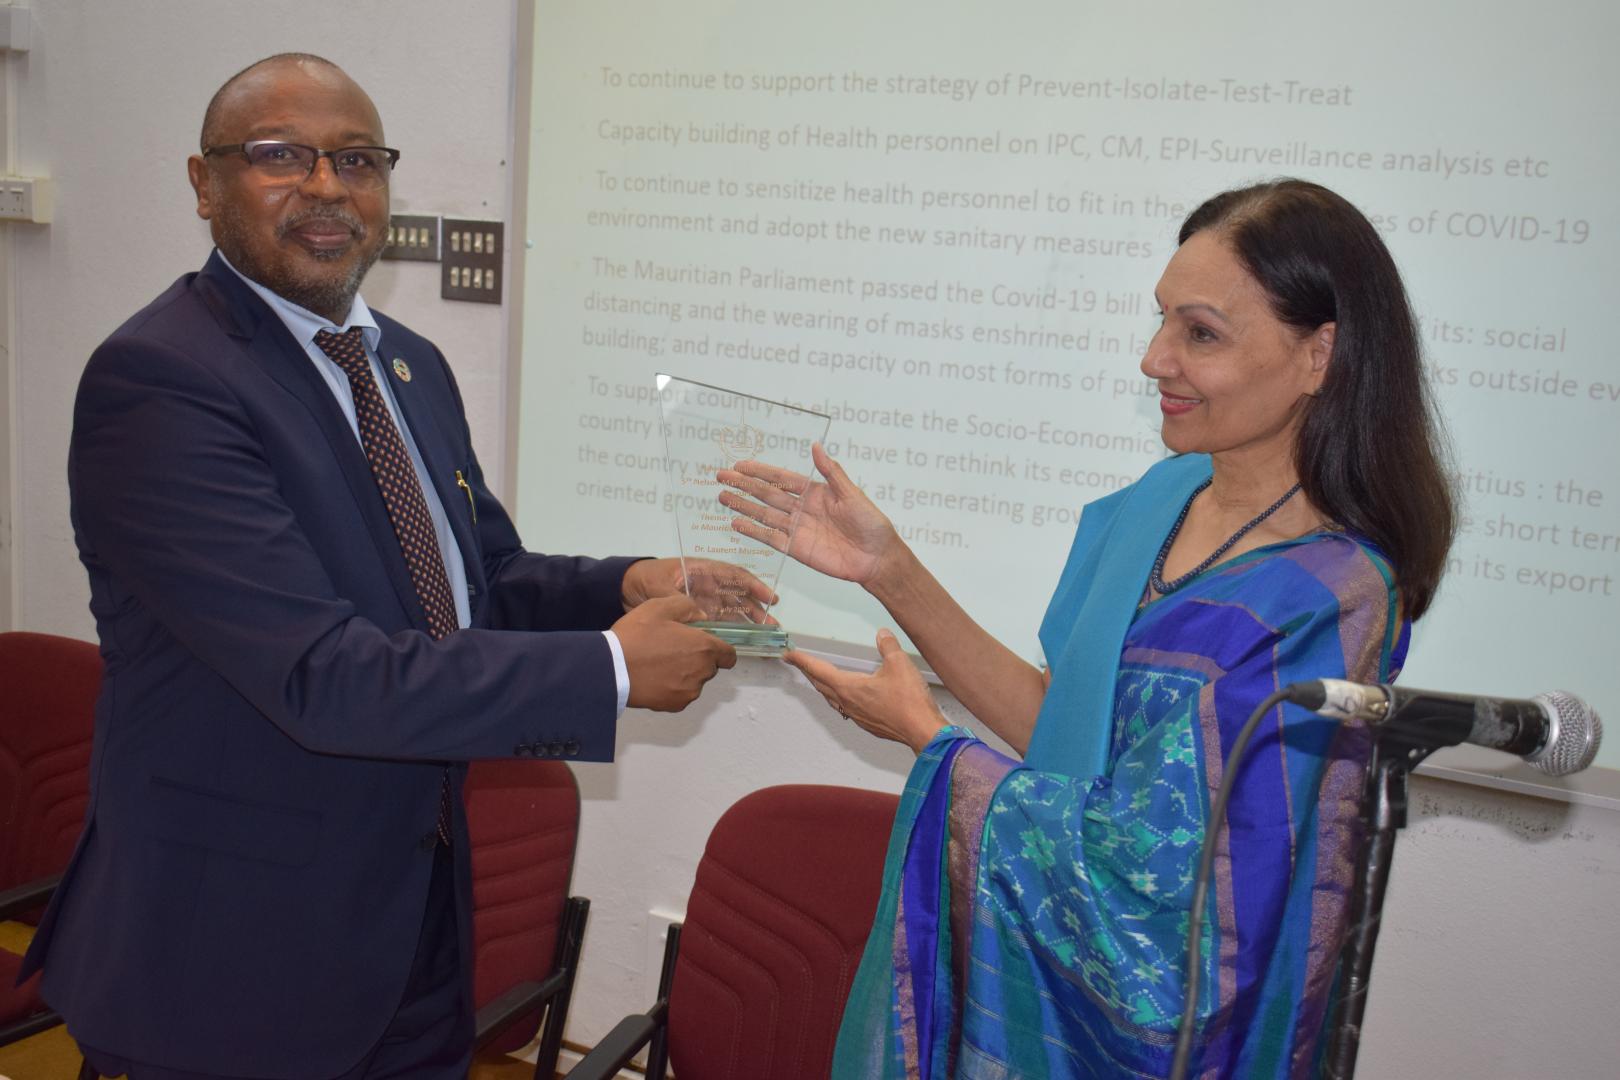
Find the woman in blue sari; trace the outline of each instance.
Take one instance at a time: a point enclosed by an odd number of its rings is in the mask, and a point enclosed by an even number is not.
[[[1222,820],[1208,820],[1233,738],[1256,705],[1280,685],[1325,677],[1386,683],[1402,665],[1410,624],[1432,601],[1453,532],[1453,501],[1442,467],[1413,318],[1396,270],[1374,227],[1345,200],[1314,184],[1287,180],[1220,194],[1190,215],[1156,291],[1163,321],[1141,363],[1160,391],[1167,458],[1129,487],[1087,506],[1040,632],[1048,669],[1031,667],[982,631],[925,569],[882,514],[819,447],[815,464],[825,483],[748,462],[723,476],[739,529],[876,595],[971,714],[1023,755],[1013,761],[946,721],[891,633],[878,635],[883,664],[872,676],[844,672],[804,654],[789,657],[842,715],[918,751],[894,830],[878,916],[844,1015],[832,1074],[842,1078],[1164,1077],[1170,1069],[1184,989],[1183,950],[1199,846],[1212,830],[1218,847],[1204,931],[1193,1076],[1300,1077],[1318,1072],[1359,834],[1357,808],[1371,741],[1363,726],[1328,722],[1291,705],[1274,710],[1255,733]]]

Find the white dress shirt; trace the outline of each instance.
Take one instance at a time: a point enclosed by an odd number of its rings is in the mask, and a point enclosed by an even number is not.
[[[453,597],[459,627],[464,628],[470,624],[469,594],[463,557],[442,504],[413,437],[400,412],[390,384],[383,371],[377,352],[381,331],[364,300],[357,293],[342,326],[292,302],[239,272],[221,252],[220,259],[268,305],[303,349],[334,396],[358,442],[362,445],[349,378],[346,372],[320,348],[314,339],[323,330],[340,333],[354,327],[360,327],[373,378],[412,462],[432,523]],[[621,644],[611,629],[603,632],[612,654],[617,688],[617,712],[622,713],[628,702],[629,678]]]

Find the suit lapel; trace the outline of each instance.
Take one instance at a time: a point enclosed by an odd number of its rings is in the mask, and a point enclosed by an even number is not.
[[[426,615],[363,449],[331,391],[282,322],[214,254],[196,279],[196,287],[226,333],[241,342],[245,355],[308,410],[324,434],[353,502],[379,555],[379,561],[413,626],[427,630]]]
[[[470,510],[464,510],[468,505],[468,494],[455,483],[458,470],[465,477],[467,463],[456,459],[450,450],[455,444],[443,432],[428,401],[424,398],[426,382],[392,377],[391,384],[396,403],[412,435],[460,550],[467,572],[471,575],[476,564],[476,552],[471,531]],[[407,362],[407,371],[411,357],[392,345],[384,330],[385,336],[379,340],[378,356],[385,373],[393,373],[395,359]],[[419,367],[427,367],[424,359]]]

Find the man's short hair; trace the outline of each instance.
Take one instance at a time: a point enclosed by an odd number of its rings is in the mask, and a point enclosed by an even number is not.
[[[200,137],[200,149],[205,151],[217,141],[218,135],[215,129],[221,104],[230,89],[241,79],[262,66],[274,63],[295,62],[321,64],[341,72],[341,68],[330,60],[313,54],[298,52],[287,52],[271,55],[254,62],[236,73],[223,83],[211,98],[205,110]]]

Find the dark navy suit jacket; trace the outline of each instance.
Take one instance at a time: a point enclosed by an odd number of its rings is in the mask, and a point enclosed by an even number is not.
[[[376,1041],[399,1003],[422,923],[444,763],[491,757],[552,756],[608,761],[614,749],[616,685],[605,629],[622,613],[619,590],[627,562],[526,554],[506,514],[484,485],[452,374],[434,345],[380,314],[383,370],[403,359],[412,377],[392,387],[465,556],[472,626],[434,643],[363,451],[324,381],[277,317],[215,256],[116,331],[92,356],[78,389],[69,466],[74,526],[106,668],[97,714],[89,811],[80,844],[24,966],[45,966],[44,993],[83,1042],[128,1058],[191,1071],[297,1078],[336,1074],[354,1065]],[[464,958],[469,957],[469,876],[459,796],[454,850]]]

